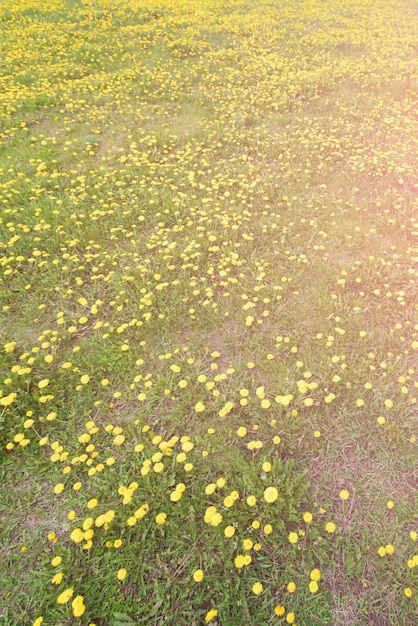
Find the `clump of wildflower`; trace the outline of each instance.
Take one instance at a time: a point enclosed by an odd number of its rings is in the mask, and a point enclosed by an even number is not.
[[[216,527],[217,526],[221,523],[223,518],[222,515],[218,512],[216,507],[215,506],[211,506],[206,509],[204,516],[204,521],[208,524]]]

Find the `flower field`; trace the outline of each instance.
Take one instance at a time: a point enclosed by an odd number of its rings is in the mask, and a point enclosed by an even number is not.
[[[1,626],[257,626],[293,624],[297,626],[413,626],[418,623],[418,8],[413,0],[50,0],[3,0],[0,6],[0,620]]]

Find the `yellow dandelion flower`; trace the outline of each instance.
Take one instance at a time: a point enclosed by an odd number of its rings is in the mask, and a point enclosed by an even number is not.
[[[166,522],[167,517],[166,513],[160,513],[156,515],[155,519],[155,523],[158,525],[164,525]]]
[[[243,549],[249,551],[253,546],[253,542],[252,540],[247,538],[243,540]]]
[[[218,611],[215,609],[210,609],[212,610],[208,611],[205,617],[205,621],[206,623],[210,623],[218,614]]]
[[[252,588],[252,592],[256,595],[257,595],[261,594],[263,590],[263,586],[261,582],[257,582],[253,584]]]
[[[84,533],[80,528],[76,528],[71,532],[70,537],[70,538],[73,542],[78,543],[79,543],[84,540]]]
[[[319,581],[321,578],[321,573],[319,569],[318,568],[314,568],[310,573],[310,579],[313,581]]]
[[[68,603],[68,602],[73,595],[73,590],[72,588],[68,588],[59,595],[56,600],[58,604],[64,604]]]
[[[182,497],[183,493],[177,489],[176,489],[170,493],[170,500],[173,502],[178,502]]]
[[[236,531],[234,527],[230,525],[229,525],[225,527],[224,531],[224,535],[226,538],[230,538],[234,535]]]
[[[265,489],[264,494],[264,498],[266,502],[271,503],[275,502],[278,498],[279,493],[278,492],[277,488],[273,487],[269,487]]]
[[[127,575],[127,570],[124,568],[120,568],[117,573],[117,579],[120,581],[124,581]]]
[[[232,507],[235,501],[230,495],[225,497],[223,503],[226,508],[228,508]]]
[[[72,606],[73,612],[74,617],[79,617],[83,615],[85,611],[84,599],[83,596],[79,595],[77,596],[76,596],[72,602]]]
[[[234,560],[234,564],[237,569],[242,568],[245,564],[245,556],[240,554],[236,556]]]
[[[105,523],[110,524],[113,520],[115,516],[115,514],[114,510],[108,510],[104,515],[104,519]]]
[[[309,584],[309,591],[312,593],[316,593],[318,590],[318,584],[315,580],[311,580],[311,581]]]
[[[204,573],[200,568],[193,573],[193,578],[196,583],[198,583],[202,581],[204,577]]]
[[[277,605],[274,609],[274,613],[278,616],[280,617],[284,615],[286,610],[284,606],[282,605]]]
[[[57,585],[61,584],[62,581],[64,576],[63,572],[57,572],[59,573],[55,574],[51,580],[51,583],[55,585]]]

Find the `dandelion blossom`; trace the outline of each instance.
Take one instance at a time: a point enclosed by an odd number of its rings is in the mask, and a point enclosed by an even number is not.
[[[72,602],[72,606],[73,612],[74,617],[79,617],[83,615],[85,611],[84,599],[83,596],[79,595],[77,596],[76,596]]]
[[[73,594],[73,590],[72,588],[68,588],[60,594],[57,598],[57,603],[60,604],[65,604],[69,601]]]
[[[278,605],[274,608],[274,612],[278,617],[283,616],[286,610],[284,606],[282,605]]]
[[[127,575],[127,570],[124,568],[120,568],[117,573],[117,579],[120,581],[124,581]]]
[[[261,594],[263,590],[263,586],[262,583],[258,582],[256,582],[252,587],[252,592],[256,595],[257,595]]]
[[[314,568],[310,573],[310,579],[313,581],[319,581],[321,578],[321,573],[319,569],[318,568]]]
[[[234,527],[230,525],[229,525],[225,527],[224,532],[224,536],[227,538],[231,538],[235,533],[236,532]]]
[[[317,582],[313,580],[311,580],[311,581],[309,584],[309,590],[311,593],[315,593],[317,592],[319,587]]]
[[[205,622],[208,623],[212,621],[218,614],[218,612],[216,609],[212,609],[206,614],[205,618]]]
[[[51,580],[51,583],[55,585],[59,585],[62,581],[64,576],[63,572],[57,572],[59,573],[55,574]]]
[[[204,577],[204,573],[201,569],[197,569],[193,574],[193,578],[196,583],[198,583],[202,581]]]
[[[264,498],[267,503],[271,503],[275,502],[278,498],[278,490],[274,487],[269,487],[265,489],[264,494]]]

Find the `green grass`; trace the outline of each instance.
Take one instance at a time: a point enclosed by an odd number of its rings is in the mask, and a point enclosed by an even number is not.
[[[413,0],[305,3],[172,0],[132,2],[50,0],[39,7],[32,1],[3,1],[1,19],[0,213],[0,460],[0,623],[6,626],[85,626],[181,625],[263,626],[276,623],[303,626],[413,626],[418,611],[418,488],[417,439],[418,339],[417,89],[416,38],[418,15]]]

